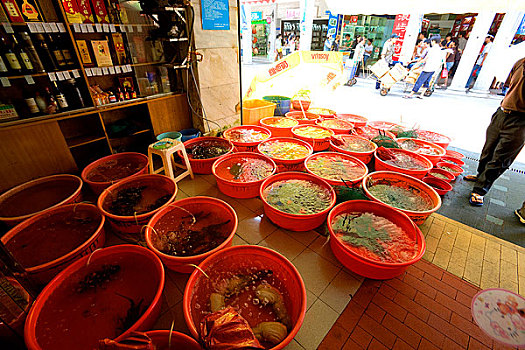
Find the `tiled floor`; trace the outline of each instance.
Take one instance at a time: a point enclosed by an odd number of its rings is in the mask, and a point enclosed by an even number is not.
[[[353,332],[363,340],[369,339],[369,348],[381,348],[381,336],[376,335],[376,323],[370,321],[371,316],[353,316],[357,320],[364,317],[365,323],[351,329],[343,328],[341,320],[359,310],[352,307],[359,299],[351,299],[359,289],[359,295],[370,294],[381,286],[398,283],[399,279],[383,283],[366,281],[364,287],[360,288],[364,279],[343,268],[333,255],[325,237],[314,231],[304,232],[292,232],[278,228],[263,215],[262,202],[258,199],[241,200],[231,198],[219,192],[213,176],[198,176],[193,181],[186,179],[180,182],[177,199],[201,195],[217,197],[231,204],[237,212],[239,224],[233,245],[254,244],[269,247],[283,254],[297,267],[303,278],[307,289],[307,312],[303,325],[294,340],[286,349],[317,349],[330,330],[329,337],[336,337],[342,346]],[[427,239],[427,252],[423,258],[430,262],[422,262],[417,266],[439,266],[447,270],[446,276],[456,275],[475,285],[455,293],[463,304],[462,311],[455,311],[463,318],[457,318],[451,314],[447,316],[450,322],[467,320],[474,333],[476,329],[466,315],[465,306],[476,287],[493,287],[502,286],[525,294],[525,249],[506,242],[434,213],[421,228]],[[182,297],[188,276],[167,270],[167,275],[161,316],[154,329],[169,329],[173,321],[175,330],[189,334],[182,314]],[[415,302],[422,302],[426,294],[413,291],[412,302],[404,306],[398,301],[404,298],[401,286],[395,303],[402,314],[406,314],[403,322],[422,322],[417,311],[409,311]],[[385,314],[381,322],[390,322],[389,327],[399,326],[401,321],[392,314]],[[418,333],[420,348],[432,348],[431,340]],[[387,344],[401,348],[404,340],[396,330],[396,338]],[[372,313],[385,299],[379,295],[373,297]],[[467,341],[473,348],[479,340],[469,331],[471,337]],[[418,283],[407,275],[407,284]],[[448,345],[448,338],[443,336],[443,346]],[[435,303],[444,303],[443,299],[436,299]],[[345,349],[352,349],[350,341]]]

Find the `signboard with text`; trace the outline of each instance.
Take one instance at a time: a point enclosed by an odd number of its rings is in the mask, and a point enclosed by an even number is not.
[[[228,0],[201,0],[202,18],[202,30],[230,30],[229,9],[229,4]]]
[[[400,36],[396,41],[394,47],[394,51],[393,60],[395,61],[399,60],[400,53],[402,48],[407,26],[410,19],[410,14],[398,14],[395,19],[394,26],[391,34],[396,34]]]

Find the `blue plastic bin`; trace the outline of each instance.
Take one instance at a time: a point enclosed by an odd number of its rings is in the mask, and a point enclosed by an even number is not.
[[[283,116],[290,111],[291,102],[291,98],[282,96],[264,96],[263,99],[264,100],[277,104],[276,105],[274,112],[274,116]]]

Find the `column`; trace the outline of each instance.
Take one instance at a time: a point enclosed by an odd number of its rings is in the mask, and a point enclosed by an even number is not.
[[[311,50],[312,30],[314,13],[315,11],[315,0],[300,0],[300,48],[301,51],[307,51]]]
[[[271,6],[271,11],[270,19],[271,17],[270,30],[269,37],[268,39],[270,43],[270,49],[268,57],[269,57],[270,61],[274,61],[275,59],[275,50],[276,32],[277,10],[277,5],[278,4],[274,3]]]
[[[509,46],[523,18],[525,12],[516,11],[514,12],[506,13],[495,37],[492,48],[487,56],[480,72],[473,88],[470,92],[485,94],[489,93],[489,89],[495,76],[498,64],[501,64],[499,58],[501,58],[509,48]]]
[[[470,76],[471,72],[480,52],[481,48],[495,16],[496,12],[483,12],[478,14],[473,29],[470,34],[468,41],[463,53],[459,64],[449,89],[455,91],[465,91],[465,86]]]
[[[423,14],[417,13],[411,13],[409,21],[407,25],[405,34],[399,58],[400,62],[408,62],[412,57],[415,46],[419,32],[420,32]]]
[[[243,64],[252,64],[252,41],[251,18],[251,5],[246,3],[241,5],[240,13],[241,19],[241,26],[242,40],[241,44],[242,52],[242,58]]]

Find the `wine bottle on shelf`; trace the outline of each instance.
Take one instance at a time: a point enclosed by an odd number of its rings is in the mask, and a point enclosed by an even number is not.
[[[46,113],[49,114],[53,114],[58,112],[59,108],[56,100],[49,87],[46,87],[44,92],[44,96],[46,103]]]
[[[25,46],[26,51],[31,61],[32,62],[36,72],[45,72],[45,70],[44,66],[32,41],[31,38],[27,32],[20,32],[19,34]]]
[[[0,76],[4,76],[8,75],[9,70],[5,62],[3,57],[1,55],[0,57]]]
[[[67,66],[71,67],[75,66],[75,62],[73,58],[73,54],[68,44],[69,41],[66,39],[64,39],[64,36],[59,34],[57,37],[58,41],[58,43],[62,43],[62,48],[61,48],[63,56],[66,62]]]
[[[121,13],[120,4],[118,0],[107,0],[108,7],[107,5],[107,7],[110,20],[111,24],[112,23],[118,24],[123,22],[121,22],[120,13]]]
[[[19,59],[19,58],[15,52],[12,47],[2,35],[1,39],[2,45],[2,50],[7,61],[9,68],[10,72],[16,74],[21,74],[22,72],[22,65]]]
[[[65,59],[62,51],[51,35],[47,35],[47,38],[49,43],[49,47],[53,56],[53,57],[59,68],[60,69],[64,69],[67,65],[67,63]]]
[[[23,69],[25,73],[34,73],[35,69],[30,58],[28,53],[24,47],[18,43],[17,37],[13,34],[12,33],[13,46],[16,51],[21,59],[23,65]]]
[[[24,100],[28,109],[30,116],[37,116],[41,113],[39,108],[33,95],[29,90],[25,89],[24,90]]]
[[[124,101],[125,99],[124,93],[122,91],[120,87],[118,87],[118,97],[117,95],[118,101]]]
[[[41,93],[37,91],[34,98],[40,113],[45,114],[47,109],[47,103],[45,98]]]
[[[63,93],[60,89],[56,81],[53,81],[54,91],[54,96],[57,103],[61,112],[69,109],[68,101]]]
[[[69,94],[68,93],[68,98],[69,104],[71,108],[83,108],[86,106],[80,90],[76,84],[76,83],[75,79],[69,79],[65,82],[68,84],[65,89]]]
[[[37,45],[37,50],[41,51],[40,52],[40,56],[44,63],[45,67],[49,70],[57,71],[58,70],[58,66],[47,44],[43,35],[41,34],[36,34],[35,37]]]

